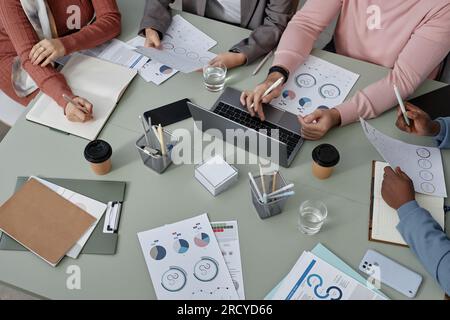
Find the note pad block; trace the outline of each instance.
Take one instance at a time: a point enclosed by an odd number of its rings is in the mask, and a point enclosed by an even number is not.
[[[96,220],[90,215],[75,205],[71,203],[50,189],[34,179],[30,179],[25,185],[0,207],[0,230],[11,237],[51,265],[55,267],[65,255],[85,233]]]
[[[230,165],[220,156],[217,156],[196,167],[195,172],[195,178],[214,196],[216,196],[223,192],[232,186],[238,179],[238,171],[234,167]]]

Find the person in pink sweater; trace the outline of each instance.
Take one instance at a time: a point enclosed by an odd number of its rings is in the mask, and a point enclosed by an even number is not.
[[[95,47],[119,35],[121,30],[121,16],[115,0],[46,0],[58,36],[53,39],[40,40],[35,30],[28,19],[20,0],[0,0],[0,90],[4,91],[9,97],[25,106],[41,91],[53,98],[61,107],[70,121],[83,122],[91,120],[93,107],[89,101],[82,97],[78,97],[73,94],[63,75],[56,70],[51,63],[57,59],[75,52]],[[22,66],[40,89],[25,97],[18,96],[12,84],[12,68],[13,62],[17,55],[20,59]],[[72,29],[69,23],[73,17],[72,6],[79,8],[79,15],[80,29]],[[68,102],[64,99],[63,94],[74,100],[77,105]],[[94,22],[90,23],[95,18]]]
[[[252,116],[258,115],[264,121],[263,103],[268,103],[282,93],[282,85],[263,99],[265,90],[281,77],[289,77],[308,57],[315,41],[336,16],[340,15],[334,37],[336,53],[386,67],[392,69],[386,77],[357,92],[352,98],[331,110],[317,110],[311,115],[299,118],[302,128],[302,136],[309,140],[319,140],[333,127],[346,125],[356,121],[361,117],[366,119],[373,118],[390,109],[398,104],[393,88],[396,83],[404,99],[410,96],[426,78],[436,78],[442,62],[450,51],[450,0],[308,0],[302,9],[295,15],[282,36],[271,70],[266,80],[252,91],[246,91],[242,94],[241,103],[247,106]],[[249,108],[254,103],[254,109]]]

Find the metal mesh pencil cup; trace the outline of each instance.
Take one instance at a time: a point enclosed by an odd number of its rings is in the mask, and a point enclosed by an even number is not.
[[[250,184],[252,201],[256,210],[258,214],[261,219],[265,219],[281,214],[286,204],[288,197],[277,199],[271,201],[269,200],[267,204],[264,203],[259,199],[257,191],[254,188],[253,184],[249,180]],[[272,191],[273,175],[265,175],[264,178],[266,190],[269,195]],[[278,172],[275,190],[278,190],[288,185],[283,176]],[[261,176],[255,176],[254,179],[262,194]]]
[[[157,156],[152,156],[146,153],[143,148],[147,145],[146,140],[144,134],[139,138],[136,143],[136,147],[138,151],[145,166],[146,166],[161,175],[172,163],[172,150],[179,141],[176,137],[166,130],[163,130],[164,140],[166,144],[167,153],[164,157],[163,155]],[[147,136],[150,141],[150,147],[159,150],[160,146],[158,140],[158,139],[151,129],[150,131],[147,132]]]

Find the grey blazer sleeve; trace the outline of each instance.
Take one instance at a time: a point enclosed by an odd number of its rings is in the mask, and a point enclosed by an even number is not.
[[[260,26],[255,28],[249,37],[243,40],[231,48],[231,50],[243,53],[247,58],[247,64],[250,64],[267,53],[276,48],[283,33],[292,15],[296,11],[292,7],[292,0],[269,0],[266,6],[265,13],[263,18],[263,22]]]
[[[164,34],[167,30],[171,23],[172,19],[171,12],[169,6],[175,0],[146,0],[146,3],[144,11],[144,15],[141,21],[139,32],[139,34],[143,34],[146,28],[152,28],[160,33],[160,36]]]

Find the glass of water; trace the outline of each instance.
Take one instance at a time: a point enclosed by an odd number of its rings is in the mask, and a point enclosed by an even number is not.
[[[314,235],[318,233],[321,229],[327,217],[328,213],[326,205],[320,201],[309,201],[309,200],[302,203],[300,207],[299,218],[298,223],[298,227],[301,232],[307,235]]]
[[[218,92],[224,89],[227,73],[227,67],[223,63],[219,62],[212,65],[208,65],[203,68],[203,74],[205,87],[212,92]]]

